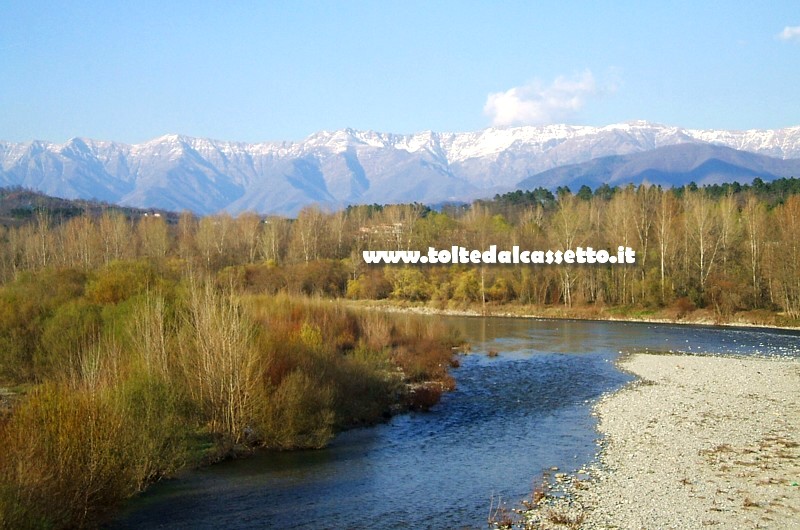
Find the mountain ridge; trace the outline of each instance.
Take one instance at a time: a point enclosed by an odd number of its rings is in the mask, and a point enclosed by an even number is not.
[[[550,182],[556,185],[575,187],[586,185],[592,188],[604,183],[611,185],[623,185],[629,182],[659,185],[666,187],[683,185],[692,182],[701,185],[738,181],[748,182],[757,177],[767,181],[782,177],[800,175],[800,159],[780,159],[711,144],[678,144],[627,155],[614,155],[596,158],[586,162],[553,168],[518,182],[518,188],[527,189],[541,186],[551,187]]]
[[[779,159],[800,159],[800,126],[771,130],[734,131],[689,129],[637,121],[597,127],[574,125],[552,125],[537,127],[492,128],[466,133],[442,133],[426,131],[406,135],[351,129],[317,132],[300,141],[246,143],[168,134],[137,144],[74,137],[63,143],[36,141],[18,143],[0,142],[0,185],[18,185],[69,198],[94,198],[131,206],[188,209],[201,214],[221,211],[295,214],[303,206],[314,203],[333,209],[360,202],[435,202],[477,197],[512,188],[519,182],[552,169],[614,155],[631,155],[679,144],[715,145]]]

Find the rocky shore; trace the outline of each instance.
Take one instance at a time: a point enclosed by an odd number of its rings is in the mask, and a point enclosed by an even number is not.
[[[800,528],[800,361],[793,360],[637,354],[620,361],[621,367],[639,377],[639,381],[601,400],[595,408],[604,440],[599,460],[588,473],[593,478],[561,477],[555,489],[564,491],[564,496],[549,496],[524,514],[526,528],[617,528],[628,529],[655,528]]]

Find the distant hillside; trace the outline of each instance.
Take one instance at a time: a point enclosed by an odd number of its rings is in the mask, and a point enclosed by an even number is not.
[[[737,181],[741,183],[749,182],[758,177],[765,181],[800,175],[800,159],[783,160],[763,155],[741,151],[718,145],[704,144],[677,144],[658,148],[651,151],[632,154],[601,157],[583,163],[564,166],[544,171],[521,181],[517,186],[526,190],[538,187],[551,188],[558,186],[568,186],[574,189],[582,185],[593,187],[606,183],[612,186],[646,182],[667,187],[684,185],[692,181],[700,185]]]
[[[177,222],[179,214],[163,210],[144,209],[112,205],[98,201],[78,199],[67,199],[49,196],[39,192],[17,187],[10,188],[0,188],[0,225],[7,226],[17,226],[35,220],[40,212],[45,214],[52,220],[59,221],[85,214],[96,215],[111,211],[119,212],[131,219],[137,219],[146,215],[156,215],[164,217],[170,223]]]
[[[671,165],[675,153],[658,149],[675,145],[718,146],[785,160],[800,158],[800,127],[745,131],[697,130],[640,122],[632,122],[598,127],[562,125],[489,129],[465,133],[423,132],[405,135],[348,129],[318,132],[299,142],[245,143],[171,135],[132,145],[103,140],[74,138],[62,144],[38,141],[20,143],[0,142],[0,186],[22,186],[60,197],[95,199],[137,207],[156,207],[174,211],[189,210],[199,214],[248,211],[294,215],[303,207],[312,204],[335,210],[354,204],[422,202],[428,204],[474,200],[513,190],[520,181],[549,170],[611,156],[624,158],[639,153],[654,153],[620,174],[606,170],[614,178],[637,180],[639,176],[679,185],[686,183],[681,178],[704,180],[753,177],[759,166],[709,155],[704,158],[720,158],[697,173],[695,164]],[[546,182],[539,178],[535,185],[554,187],[570,184],[582,175],[572,176],[569,171],[546,173]],[[765,171],[762,178],[789,175],[783,171]],[[586,176],[588,182],[599,183],[603,178]],[[595,171],[608,166],[605,162],[590,167]]]

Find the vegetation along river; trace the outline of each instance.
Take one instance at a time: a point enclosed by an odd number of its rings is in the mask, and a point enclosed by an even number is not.
[[[565,472],[575,472],[595,457],[598,436],[590,409],[595,399],[632,379],[613,364],[621,353],[632,351],[668,351],[702,354],[797,356],[800,334],[788,331],[611,322],[563,321],[503,318],[445,317],[473,346],[454,373],[458,387],[429,412],[396,416],[387,424],[341,433],[327,449],[315,451],[270,452],[193,471],[157,485],[130,503],[114,528],[140,528],[485,528],[491,501],[500,498],[511,506],[530,493],[533,486],[551,466]],[[489,350],[500,352],[496,358],[485,355]]]

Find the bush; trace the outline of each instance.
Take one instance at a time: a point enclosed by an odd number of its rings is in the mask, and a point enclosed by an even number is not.
[[[121,427],[126,419],[102,401],[97,394],[71,391],[63,386],[48,384],[35,392],[14,414],[4,434],[3,446],[8,449],[3,471],[5,496],[2,502],[7,526],[16,527],[45,525],[56,527],[86,527],[136,489],[131,470],[122,459],[123,440]]]
[[[476,270],[471,269],[461,273],[455,278],[454,287],[453,299],[463,302],[472,302],[481,300],[481,287]]]
[[[83,274],[73,270],[54,270],[49,269],[34,273],[22,273],[15,282],[0,288],[0,375],[12,381],[23,381],[33,379],[37,376],[34,365],[34,356],[39,348],[44,323],[60,306],[82,295],[85,278]]]
[[[299,294],[312,295],[320,295],[334,297],[342,297],[346,291],[348,275],[342,262],[337,260],[316,260],[301,264],[293,265],[286,275],[290,292]]]
[[[360,275],[355,279],[348,280],[346,292],[347,297],[351,299],[370,299],[375,300],[388,298],[392,291],[392,285],[386,278],[381,269],[369,268],[365,273]]]
[[[329,442],[334,433],[335,414],[333,408],[333,393],[329,387],[320,385],[313,379],[298,369],[285,377],[275,392],[271,395],[267,405],[263,410],[259,427],[265,446],[278,449],[309,448],[321,448]]]
[[[179,394],[169,382],[142,372],[133,372],[113,394],[115,412],[124,416],[127,420],[123,426],[124,445],[120,448],[127,467],[132,472],[136,491],[142,491],[148,484],[158,480],[183,466],[186,462],[189,439],[196,414],[195,407]]]
[[[89,301],[99,304],[115,304],[154,287],[156,277],[154,267],[145,261],[118,261],[111,263],[98,271],[95,277],[88,284],[86,290],[86,296]]]
[[[254,294],[265,294],[274,295],[281,291],[286,289],[287,285],[286,273],[283,268],[277,266],[271,262],[266,264],[249,265],[245,266],[245,284],[247,292]]]
[[[52,378],[72,373],[76,370],[80,352],[94,344],[98,338],[102,327],[102,322],[100,308],[83,300],[75,300],[67,303],[58,308],[50,319],[45,321],[41,335],[40,343],[34,357],[35,372],[39,378],[48,377]]]
[[[0,528],[45,527],[65,528],[95,526],[122,500],[143,489],[147,484],[176,469],[184,463],[187,427],[175,397],[165,383],[138,374],[119,388],[71,387],[63,384],[49,383],[39,386],[16,410],[0,431],[0,440],[6,454],[0,462]]]
[[[427,281],[424,274],[419,268],[409,267],[401,268],[386,268],[386,276],[393,288],[391,295],[396,298],[412,301],[425,301],[429,299],[433,290],[431,286]]]
[[[240,297],[220,289],[213,280],[190,280],[177,286],[159,276],[148,263],[117,263],[105,267],[92,279],[82,298],[85,276],[68,275],[64,284],[34,298],[20,295],[35,292],[40,284],[28,278],[0,290],[0,344],[4,362],[29,359],[25,374],[36,372],[42,383],[0,420],[0,444],[5,450],[0,459],[0,527],[95,527],[122,500],[185,464],[192,446],[190,437],[202,436],[217,445],[199,458],[257,445],[278,449],[319,448],[328,443],[338,428],[381,421],[405,395],[405,382],[424,382],[413,406],[427,409],[452,382],[447,373],[450,359],[449,336],[442,324],[411,317],[350,311],[340,303],[277,295]],[[48,283],[59,274],[44,273]]]
[[[440,401],[443,390],[440,384],[430,382],[413,386],[409,392],[407,398],[407,405],[411,410],[420,411],[427,411]]]
[[[689,313],[696,310],[696,305],[687,297],[681,297],[676,299],[672,306],[672,307],[676,312],[676,318],[680,319],[684,317]]]

